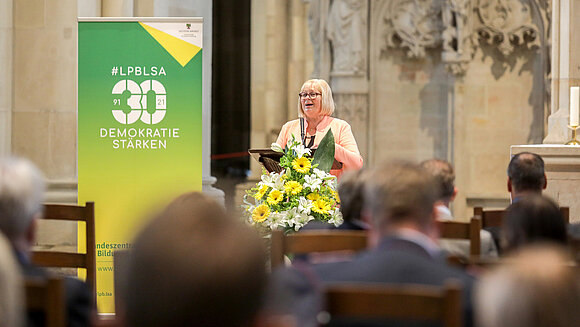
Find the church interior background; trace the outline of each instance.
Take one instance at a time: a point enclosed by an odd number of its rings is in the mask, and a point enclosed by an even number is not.
[[[0,155],[13,154],[29,158],[44,171],[49,187],[46,200],[68,203],[76,202],[76,28],[77,17],[204,16],[204,190],[224,200],[229,207],[235,208],[245,188],[259,178],[261,168],[246,155],[248,148],[270,147],[284,122],[297,117],[296,105],[300,86],[309,78],[323,78],[330,82],[337,107],[335,116],[350,122],[366,167],[397,158],[418,161],[435,157],[448,160],[455,166],[459,193],[453,205],[454,216],[468,220],[474,206],[505,208],[510,203],[506,186],[506,171],[512,145],[543,144],[564,144],[569,137],[568,122],[569,87],[580,84],[580,43],[577,36],[580,31],[580,0],[223,0],[219,1],[185,0],[6,0],[0,3]],[[67,233],[46,231],[40,234],[39,244],[74,245],[75,227],[66,227]],[[572,207],[571,218],[579,216]]]

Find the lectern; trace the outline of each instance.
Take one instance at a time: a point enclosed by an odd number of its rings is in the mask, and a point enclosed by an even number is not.
[[[271,149],[251,149],[248,151],[252,157],[263,165],[265,169],[269,172],[274,172],[279,173],[284,170],[279,163],[280,159],[283,155],[283,153],[277,152]],[[332,169],[342,169],[342,163],[335,159],[332,166]],[[311,156],[314,157],[316,149],[311,149]]]

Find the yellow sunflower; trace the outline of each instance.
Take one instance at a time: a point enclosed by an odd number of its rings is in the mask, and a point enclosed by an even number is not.
[[[301,192],[303,188],[301,184],[299,182],[295,181],[288,181],[284,186],[286,194],[287,193],[291,193],[289,194],[295,195]]]
[[[323,200],[323,199],[319,199],[315,201],[314,201],[312,205],[312,210],[318,213],[323,214],[327,214],[330,209],[331,209],[330,204]]]
[[[315,201],[319,199],[320,197],[321,196],[317,193],[311,193],[309,194],[308,194],[306,198],[312,201]]]
[[[268,206],[264,204],[258,206],[254,209],[252,213],[252,220],[259,223],[262,222],[269,216],[270,212],[270,210]]]
[[[274,189],[270,192],[270,193],[267,199],[268,204],[273,205],[275,205],[279,203],[283,198],[283,194],[281,191]]]
[[[294,169],[300,173],[301,173],[305,174],[309,172],[311,168],[311,164],[309,159],[305,157],[301,157],[294,160],[293,159],[292,165]]]
[[[262,185],[259,190],[258,190],[254,196],[254,198],[258,200],[262,198],[267,191],[268,190],[268,186],[264,185]]]

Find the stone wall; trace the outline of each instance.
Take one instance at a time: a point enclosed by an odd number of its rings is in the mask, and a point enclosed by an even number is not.
[[[74,180],[76,176],[76,28],[77,0],[47,0],[45,1],[14,1],[13,83],[12,126],[11,145],[13,154],[29,158],[41,169],[49,180]]]
[[[510,202],[506,187],[506,170],[511,144],[541,143],[545,135],[550,100],[549,59],[549,30],[551,15],[550,3],[545,1],[445,0],[414,2],[399,0],[326,0],[292,1],[255,0],[253,4],[262,3],[267,11],[253,13],[256,28],[278,36],[275,42],[264,39],[253,46],[253,59],[276,50],[281,54],[275,58],[276,71],[266,70],[258,77],[254,73],[263,62],[253,60],[253,79],[268,76],[270,82],[259,84],[259,94],[272,94],[274,89],[286,89],[290,97],[300,85],[298,75],[304,80],[313,75],[330,81],[337,105],[336,116],[350,121],[367,168],[385,160],[400,158],[418,161],[434,157],[447,159],[456,166],[459,195],[454,205],[454,213],[460,219],[467,219],[471,214],[471,207],[478,205],[504,207]],[[257,118],[253,123],[252,145],[267,146],[285,120],[295,117],[295,103],[278,95],[264,98],[253,96],[252,113]],[[287,54],[311,52],[312,75],[294,66]],[[303,35],[296,22],[307,23],[311,45],[298,43],[296,35]],[[262,16],[275,17],[279,24],[260,26]],[[299,5],[306,6],[304,11],[295,10]],[[285,108],[279,108],[283,101],[289,102]],[[267,10],[275,4],[278,11]],[[290,113],[282,118],[280,112]],[[268,106],[264,101],[277,104]],[[267,123],[257,119],[270,119]]]
[[[13,36],[13,0],[0,2],[0,155],[5,155],[10,153],[11,149],[11,139],[12,105],[12,86],[13,54],[12,48]]]
[[[203,191],[223,202],[223,192],[210,186],[216,181],[210,175],[211,85],[211,46],[212,28],[211,1],[196,0],[35,0],[26,1],[2,0],[0,4],[0,155],[13,155],[29,158],[44,172],[48,186],[46,202],[77,203],[77,82],[77,17],[130,17],[134,15],[163,17],[192,16],[205,16],[204,43],[204,60],[203,129],[204,136],[203,153]],[[37,240],[40,247],[47,248],[58,247],[67,248],[76,248],[76,225],[66,224],[45,224],[41,222]]]

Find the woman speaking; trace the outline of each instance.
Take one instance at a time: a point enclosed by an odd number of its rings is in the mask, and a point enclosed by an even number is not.
[[[363,160],[360,154],[349,124],[342,120],[331,117],[335,107],[330,87],[325,80],[319,79],[313,79],[305,82],[302,86],[299,96],[298,110],[300,119],[290,121],[283,125],[276,143],[284,148],[292,134],[298,140],[300,139],[305,146],[311,148],[316,148],[330,128],[334,136],[335,144],[335,159],[342,164],[342,169],[331,169],[330,173],[338,177],[341,175],[344,170],[358,169],[362,168]]]

